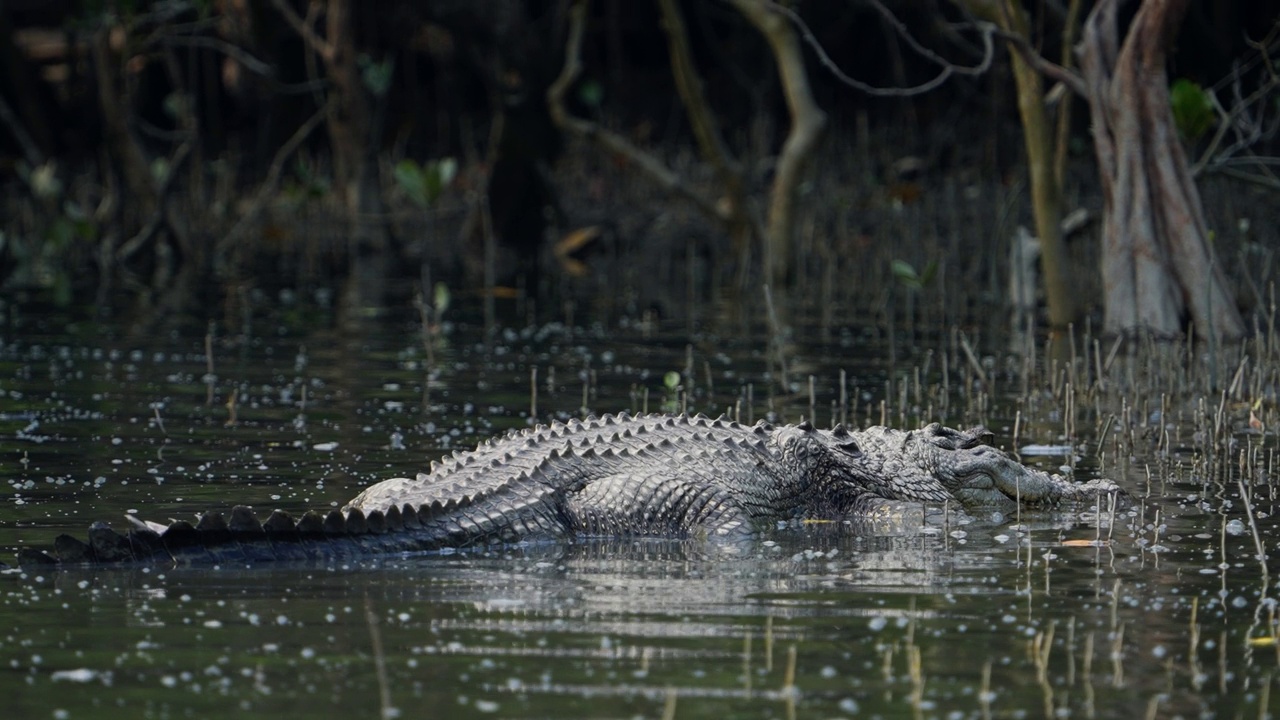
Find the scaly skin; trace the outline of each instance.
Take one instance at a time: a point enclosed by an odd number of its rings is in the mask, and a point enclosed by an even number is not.
[[[866,518],[905,504],[947,505],[969,510],[985,507],[1046,506],[1109,494],[1127,498],[1113,482],[1102,480],[1079,484],[1022,465],[985,443],[991,436],[981,428],[960,432],[935,424],[911,433],[887,428],[817,430],[809,426],[742,425],[723,419],[660,415],[631,417],[624,414],[542,426],[483,443],[478,448],[432,464],[429,474],[385,480],[362,491],[341,510],[324,515],[312,511],[297,521],[278,510],[261,523],[250,508],[237,505],[228,521],[215,511],[202,514],[194,526],[181,520],[165,525],[130,519],[135,527],[125,536],[98,522],[90,528],[88,544],[64,534],[56,540],[54,554],[27,550],[19,557],[22,564],[131,562],[192,564],[334,558],[513,542],[538,537],[611,536],[742,538],[778,520]]]

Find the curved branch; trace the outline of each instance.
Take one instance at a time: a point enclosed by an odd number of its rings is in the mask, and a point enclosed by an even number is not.
[[[868,84],[846,75],[825,51],[808,26],[795,11],[771,1],[767,3],[770,9],[787,17],[799,30],[802,38],[812,49],[822,65],[841,82],[866,94],[881,97],[908,97],[926,93],[940,86],[954,75],[969,76],[981,75],[989,70],[994,56],[993,36],[999,32],[994,23],[977,21],[972,24],[980,33],[983,46],[983,55],[978,64],[970,67],[956,65],[929,50],[912,38],[900,20],[877,0],[869,0],[883,15],[913,50],[932,62],[941,66],[940,72],[933,78],[921,84],[905,88],[882,88]]]
[[[635,146],[623,137],[604,128],[593,122],[570,115],[564,105],[564,97],[581,72],[581,45],[585,26],[586,0],[575,0],[569,11],[570,28],[566,42],[565,63],[560,74],[547,90],[548,111],[554,123],[563,130],[591,141],[608,151],[626,158],[664,189],[677,194],[693,202],[702,212],[723,222],[730,221],[729,213],[717,207],[715,202],[693,189],[655,157]]]
[[[1067,88],[1080,97],[1088,97],[1088,86],[1081,75],[1063,66],[1046,59],[1031,45],[1027,38],[1015,33],[1006,32],[997,28],[993,33],[998,37],[1006,42],[1017,51],[1028,64],[1043,75],[1063,84]]]
[[[802,173],[814,154],[827,123],[826,115],[813,99],[804,65],[802,50],[795,33],[773,4],[762,0],[731,0],[740,12],[765,36],[774,54],[791,118],[791,127],[777,162],[769,209],[766,259],[766,276],[774,283],[784,283],[788,268],[788,259],[795,223],[795,210]]]
[[[328,62],[332,61],[336,54],[336,50],[333,44],[326,39],[317,34],[310,21],[312,16],[309,14],[307,21],[299,16],[285,0],[272,0],[272,4],[291,26],[304,40],[309,47]]]

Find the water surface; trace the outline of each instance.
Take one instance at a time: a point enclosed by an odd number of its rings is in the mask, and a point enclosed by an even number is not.
[[[1157,489],[1136,515],[1100,525],[1091,513],[1031,514],[876,535],[836,524],[771,529],[751,546],[726,548],[671,541],[539,543],[488,551],[391,558],[345,565],[35,571],[0,574],[0,693],[14,717],[209,717],[239,710],[256,716],[555,717],[1014,717],[1262,717],[1269,709],[1278,653],[1273,637],[1274,609],[1234,480],[1207,484],[1191,471],[1197,450],[1190,442],[1150,477],[1150,448],[1138,447],[1120,464],[1098,459],[1097,423],[1083,421],[1065,457],[1062,414],[1049,403],[1016,402],[999,357],[989,365],[992,395],[973,391],[945,338],[889,368],[886,350],[853,325],[822,342],[818,330],[801,327],[789,348],[791,387],[778,388],[765,335],[689,334],[668,328],[541,327],[506,331],[487,343],[480,328],[459,322],[427,357],[411,317],[370,320],[359,335],[273,317],[243,334],[206,336],[203,326],[137,339],[108,323],[11,320],[0,335],[0,550],[50,546],[55,535],[128,513],[159,520],[239,503],[292,510],[337,505],[374,481],[415,472],[435,456],[528,423],[535,383],[539,417],[682,408],[794,421],[803,416],[912,424],[941,419],[956,426],[985,421],[1009,448],[1016,416],[1022,445],[1044,446],[1023,460],[1050,469],[1069,463],[1082,480],[1104,473],[1140,494]],[[1261,542],[1272,542],[1270,478],[1253,495]],[[948,389],[926,387],[941,381],[942,355],[948,355]],[[842,369],[850,406],[837,406]],[[917,392],[912,375],[925,363],[923,388]],[[1269,448],[1269,435],[1244,439]]]

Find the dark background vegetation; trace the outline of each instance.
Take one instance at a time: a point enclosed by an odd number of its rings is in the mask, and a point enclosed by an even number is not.
[[[301,2],[242,0],[149,3],[8,0],[0,4],[0,288],[18,303],[94,304],[101,312],[138,312],[153,320],[177,313],[230,317],[259,294],[341,288],[343,302],[366,308],[438,301],[437,282],[456,296],[536,299],[606,299],[599,307],[614,317],[654,309],[664,313],[761,288],[760,253],[698,207],[637,174],[632,160],[560,132],[548,113],[545,92],[564,67],[568,1]],[[1001,45],[988,72],[952,78],[930,93],[876,98],[839,82],[806,45],[807,74],[829,125],[802,183],[792,262],[785,280],[802,304],[912,321],[960,322],[1009,303],[1009,249],[1018,225],[1031,225],[1024,153],[1008,50]],[[588,5],[581,76],[569,93],[569,111],[614,131],[662,161],[693,186],[717,193],[672,80],[672,57],[656,3],[599,0]],[[703,88],[750,194],[766,191],[789,121],[773,55],[761,34],[726,1],[679,2]],[[938,67],[911,48],[912,40],[963,67],[977,64],[982,50],[963,9],[943,0],[887,2],[909,36],[868,2],[838,1],[790,3],[836,66],[864,83],[887,88],[913,86],[935,76]],[[1173,47],[1169,77],[1190,79],[1229,106],[1234,92],[1247,94],[1273,73],[1257,46],[1276,24],[1280,2],[1193,2]],[[1206,171],[1198,176],[1218,255],[1243,309],[1265,306],[1277,247],[1277,186]],[[1073,105],[1063,210],[1101,211],[1086,106]],[[1095,221],[1073,234],[1068,246],[1073,285],[1086,319],[1099,314],[1098,229]],[[1025,2],[1036,50],[1056,59],[1065,2]],[[1273,133],[1249,149],[1258,158],[1276,155]],[[1185,138],[1192,157],[1209,140]]]

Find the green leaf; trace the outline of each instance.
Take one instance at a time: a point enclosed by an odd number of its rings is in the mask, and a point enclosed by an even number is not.
[[[381,63],[373,61],[368,55],[361,54],[356,60],[361,69],[362,81],[370,93],[378,97],[384,96],[389,90],[394,72],[394,59],[389,58]]]
[[[452,181],[456,175],[457,167],[457,161],[450,157],[446,157],[429,163],[426,169],[428,197],[429,201],[433,203],[439,197]]]
[[[1175,81],[1170,88],[1170,101],[1175,123],[1181,136],[1189,142],[1194,142],[1206,133],[1217,122],[1213,102],[1209,92],[1193,81],[1182,78]]]
[[[437,318],[444,313],[449,306],[451,301],[451,295],[445,282],[436,282],[434,288],[434,305],[435,313]]]
[[[669,371],[664,376],[664,385],[670,390],[674,390],[680,385],[681,377],[679,373],[674,371]]]
[[[891,269],[894,276],[906,286],[916,289],[922,288],[922,281],[913,266],[905,261],[898,259],[894,259],[891,264]]]
[[[602,104],[604,92],[602,84],[593,80],[587,80],[580,84],[578,90],[578,97],[580,102],[584,105],[590,108],[597,108]]]
[[[429,191],[425,174],[420,166],[411,159],[404,159],[397,163],[393,170],[393,178],[405,194],[418,206],[424,208],[430,204]]]
[[[72,286],[70,277],[66,271],[57,273],[53,280],[53,299],[56,306],[64,308],[70,305],[72,300]]]
[[[920,284],[922,287],[930,285],[936,276],[939,266],[937,259],[933,259],[927,264],[923,273],[920,278]]]

